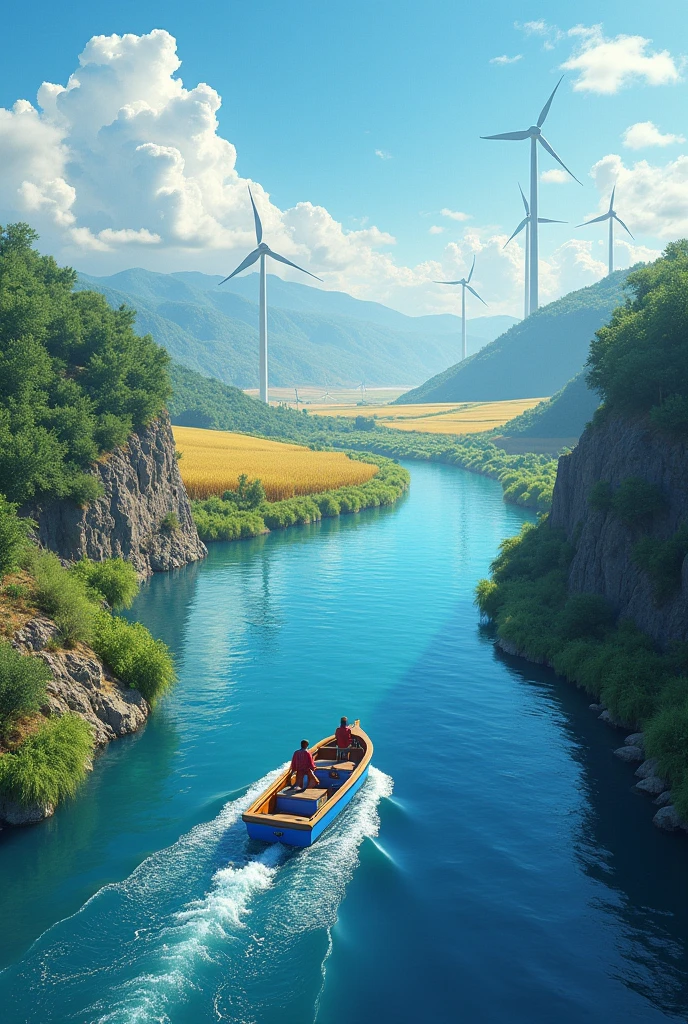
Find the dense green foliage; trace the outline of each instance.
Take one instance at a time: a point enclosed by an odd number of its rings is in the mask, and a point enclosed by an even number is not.
[[[666,653],[658,652],[650,638],[628,621],[616,621],[610,607],[597,595],[569,595],[567,588],[568,569],[573,552],[562,533],[551,528],[545,517],[536,527],[526,525],[520,536],[505,541],[491,567],[491,579],[479,582],[476,600],[482,612],[495,622],[500,637],[531,658],[548,662],[558,672],[604,702],[614,716],[631,728],[639,725],[645,730],[647,754],[658,759],[660,774],[670,782],[675,805],[682,816],[688,818],[688,651],[685,645],[677,645]]]
[[[34,524],[31,520],[19,517],[17,513],[18,506],[14,503],[8,502],[4,496],[0,493],[0,581],[8,573],[16,569],[20,561],[26,546],[27,538]]]
[[[683,562],[688,553],[688,524],[682,524],[670,538],[663,540],[647,536],[637,541],[633,548],[633,560],[652,580],[656,604],[662,605],[680,589]]]
[[[54,553],[33,548],[27,552],[26,565],[34,580],[34,598],[39,608],[55,622],[61,643],[65,646],[72,646],[78,642],[91,643],[96,611],[93,593],[80,576],[63,568],[59,559]]]
[[[18,653],[7,641],[0,640],[0,738],[4,735],[7,728],[19,717],[38,711],[46,699],[46,685],[51,676],[49,667],[40,659]]]
[[[270,375],[273,386],[308,384],[327,386],[347,382],[354,387],[363,379],[368,384],[392,384],[423,380],[445,367],[456,355],[460,321],[451,315],[410,317],[375,303],[367,303],[342,294],[301,286],[270,275],[268,282],[268,327],[271,340]],[[137,331],[151,333],[176,361],[199,373],[241,387],[258,386],[258,275],[235,279],[218,288],[220,278],[197,274],[160,274],[134,268],[104,279],[80,275],[78,286],[102,292],[114,309],[123,304],[137,310]],[[513,317],[480,318],[490,322],[489,338],[495,337]],[[469,351],[474,351],[486,341],[473,335],[469,322]]]
[[[624,299],[623,291],[628,271],[616,271],[590,287],[573,292],[541,308],[511,328],[476,354],[444,371],[398,399],[399,403],[490,401],[553,395],[582,370],[594,332],[607,322],[613,311]]]
[[[550,438],[570,438],[579,437],[599,405],[599,398],[589,387],[582,371],[549,399],[526,411],[505,424],[498,432],[507,436],[518,435],[527,437]]]
[[[608,481],[599,480],[592,487],[588,496],[588,503],[594,510],[605,513],[609,512],[621,523],[631,529],[646,526],[654,515],[662,511],[666,506],[666,497],[658,486],[638,477],[627,477],[614,489]]]
[[[688,261],[688,239],[669,243],[662,258],[629,274],[628,284],[633,294],[613,315],[609,324],[599,330],[590,348],[588,381],[601,395],[607,409],[625,414],[649,413],[657,425],[673,432],[684,434],[688,425]]]
[[[130,623],[118,616],[102,612],[96,618],[92,647],[95,651],[111,668],[116,676],[131,687],[138,689],[149,703],[153,704],[174,681],[175,677],[174,665],[168,648],[162,641],[154,639],[148,630],[140,623]]]
[[[83,471],[99,454],[123,443],[133,427],[146,423],[160,411],[169,394],[166,353],[148,337],[139,337],[133,332],[134,313],[126,309],[112,310],[100,294],[72,291],[77,275],[69,268],[59,268],[52,257],[40,255],[33,246],[38,236],[25,224],[13,224],[0,231],[0,482],[7,499],[21,503],[43,496],[69,497],[83,505],[98,495],[97,480]]]
[[[215,497],[202,501],[192,502],[193,516],[202,539],[206,541],[243,539],[273,530],[299,524],[313,523],[321,519],[372,507],[393,504],[408,487],[410,479],[408,472],[390,459],[365,453],[351,453],[351,457],[378,465],[378,473],[368,481],[358,486],[349,486],[316,494],[295,497],[275,502],[262,501],[252,505],[246,494],[253,493],[253,501],[258,496],[257,481],[244,481],[242,504],[237,503],[237,492],[225,492],[223,498]]]
[[[542,511],[549,510],[558,462],[549,456],[531,453],[510,455],[495,445],[491,439],[481,435],[464,435],[457,439],[450,436],[408,431],[401,432],[379,427],[374,434],[361,433],[333,440],[337,446],[360,450],[373,451],[395,458],[405,458],[448,463],[499,480],[502,484],[505,501]]]
[[[96,562],[84,557],[72,567],[71,572],[85,582],[88,587],[98,595],[106,600],[110,607],[117,609],[130,607],[139,589],[139,582],[135,567],[121,558],[108,558],[101,562]]]
[[[95,746],[91,727],[80,717],[74,714],[68,714],[60,718],[46,720],[38,732],[26,739],[16,751],[0,755],[0,795],[24,805],[36,803],[55,805],[73,794],[84,779]]]

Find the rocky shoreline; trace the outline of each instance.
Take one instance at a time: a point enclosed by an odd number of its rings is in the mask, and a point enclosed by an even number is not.
[[[644,735],[640,730],[629,730],[628,726],[614,718],[604,704],[593,703],[589,705],[591,711],[597,714],[598,719],[610,727],[627,733],[621,746],[613,751],[614,755],[630,765],[636,764],[635,775],[639,780],[634,787],[636,791],[652,798],[654,805],[658,808],[652,819],[653,824],[660,829],[671,832],[688,832],[688,823],[681,819],[671,801],[671,794],[668,783],[658,775],[656,759],[646,758]],[[531,663],[544,665],[554,671],[553,666],[546,660],[533,658],[505,640],[497,638],[496,645],[507,654],[523,658]]]
[[[47,684],[48,703],[40,710],[47,717],[59,717],[70,712],[79,715],[92,727],[97,750],[105,746],[111,741],[136,731],[145,723],[151,708],[139,691],[123,684],[107,670],[91,649],[81,643],[71,651],[54,647],[58,627],[45,616],[35,616],[16,631],[11,641],[13,647],[21,653],[40,658],[49,666],[52,678]],[[51,803],[24,805],[0,798],[0,826],[4,824],[15,826],[33,824],[52,816],[56,808]]]

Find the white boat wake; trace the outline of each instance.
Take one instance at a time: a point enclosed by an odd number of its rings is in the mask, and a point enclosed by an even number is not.
[[[331,948],[330,930],[336,919],[337,909],[358,862],[358,848],[365,838],[377,836],[379,828],[378,803],[392,792],[392,779],[372,767],[368,780],[345,811],[310,849],[296,851],[277,845],[267,847],[249,842],[240,814],[277,775],[276,771],[257,782],[244,796],[226,804],[214,820],[195,827],[172,846],[149,857],[123,882],[102,888],[75,915],[46,932],[22,962],[11,970],[10,989],[23,991],[39,1018],[49,1022],[59,1000],[61,1020],[77,1020],[94,1024],[168,1024],[200,1020],[266,1021],[283,1001],[294,958],[302,954],[301,976],[305,967],[313,979],[297,996],[315,1006],[324,982],[324,965]],[[92,1001],[94,974],[98,976],[99,999]],[[86,1006],[83,981],[92,994]]]

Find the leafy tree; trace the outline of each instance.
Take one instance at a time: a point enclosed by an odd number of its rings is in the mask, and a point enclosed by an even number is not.
[[[9,501],[23,503],[46,496],[70,497],[82,505],[98,495],[97,483],[85,470],[100,454],[125,441],[132,429],[147,424],[162,408],[170,392],[167,355],[149,336],[139,337],[133,331],[134,312],[126,309],[111,310],[101,294],[73,291],[77,275],[69,268],[60,268],[52,257],[41,255],[36,249],[37,234],[26,224],[12,224],[0,230],[0,483]]]
[[[17,514],[17,505],[9,502],[0,493],[0,580],[6,574],[16,569],[22,552],[25,548],[27,536],[34,524],[31,520],[20,518]]]

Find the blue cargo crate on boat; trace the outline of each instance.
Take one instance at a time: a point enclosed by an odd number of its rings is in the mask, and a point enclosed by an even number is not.
[[[312,817],[325,802],[327,795],[327,789],[313,788],[303,791],[298,788],[290,786],[280,791],[277,795],[276,806],[277,813],[290,814],[306,817]]]

